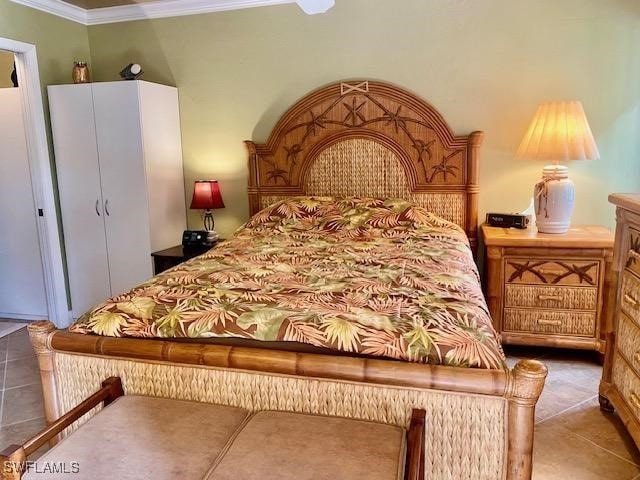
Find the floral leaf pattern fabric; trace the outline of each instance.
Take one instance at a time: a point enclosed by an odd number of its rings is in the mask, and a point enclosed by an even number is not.
[[[396,199],[297,197],[277,203],[253,216],[232,238],[204,254],[159,275],[126,293],[108,300],[92,309],[69,328],[71,332],[127,337],[237,337],[268,341],[291,341],[342,351],[423,363],[498,369],[505,368],[505,359],[481,291],[478,274],[466,236],[460,228],[407,201]]]

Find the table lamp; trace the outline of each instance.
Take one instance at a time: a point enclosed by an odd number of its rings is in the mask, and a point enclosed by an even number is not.
[[[544,167],[542,178],[534,187],[534,198],[538,231],[544,233],[565,233],[569,229],[574,205],[575,193],[574,184],[568,176],[568,167],[558,164],[562,161],[575,160],[599,159],[599,153],[581,103],[577,101],[547,102],[540,105],[517,151],[517,157],[548,161],[553,163]]]
[[[190,209],[204,209],[203,222],[205,230],[209,231],[211,239],[217,239],[218,236],[214,229],[215,224],[212,212],[212,209],[217,209],[225,207],[221,194],[218,181],[212,180],[207,180],[203,181],[195,181],[193,195]]]

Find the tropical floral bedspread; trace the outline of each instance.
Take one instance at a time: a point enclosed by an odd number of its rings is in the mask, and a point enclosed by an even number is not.
[[[291,341],[348,352],[426,363],[486,368],[505,368],[505,359],[487,309],[466,235],[460,228],[404,200],[386,199],[336,199],[324,197],[299,197],[280,202],[256,214],[229,240],[206,253],[159,275],[126,293],[110,299],[91,310],[70,327],[70,332],[129,337],[238,337],[266,341]]]

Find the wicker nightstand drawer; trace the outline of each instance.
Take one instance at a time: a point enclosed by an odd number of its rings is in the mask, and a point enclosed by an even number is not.
[[[571,335],[578,336],[594,336],[596,327],[596,313],[588,312],[548,310],[505,308],[504,311],[504,324],[503,328],[505,331],[541,334]]]
[[[564,309],[591,310],[595,311],[597,307],[598,297],[598,287],[588,288],[537,286],[510,284],[505,285],[505,307],[518,307],[541,308]]]
[[[623,313],[621,313],[618,318],[618,334],[616,344],[619,352],[628,362],[630,364],[640,372],[640,327],[632,320]]]
[[[623,273],[621,291],[621,309],[626,313],[633,318],[640,318],[640,279],[626,269]]]
[[[518,284],[567,285],[585,287],[593,287],[598,285],[599,260],[548,259],[528,258],[505,258],[505,282]]]
[[[619,354],[616,352],[613,362],[612,375],[613,384],[616,385],[618,391],[630,408],[631,412],[636,419],[640,419],[640,379],[632,369]]]

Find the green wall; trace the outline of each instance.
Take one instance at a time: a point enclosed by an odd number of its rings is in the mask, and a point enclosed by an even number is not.
[[[574,222],[613,224],[613,209],[605,202],[608,192],[640,190],[640,55],[640,3],[635,0],[481,0],[340,0],[326,15],[306,16],[293,4],[236,11],[86,27],[4,0],[0,0],[0,36],[37,44],[42,85],[69,82],[73,60],[90,59],[95,80],[115,80],[121,67],[131,61],[142,63],[147,80],[177,85],[180,91],[187,196],[194,178],[220,179],[227,209],[216,212],[217,228],[226,236],[247,218],[246,181],[246,156],[243,139],[262,141],[287,107],[311,90],[337,80],[362,77],[388,81],[417,92],[440,110],[457,134],[479,129],[487,133],[481,161],[481,210],[518,210],[526,205],[543,164],[514,159],[515,150],[539,101],[557,99],[579,99],[583,102],[603,158],[595,162],[573,162],[570,166],[578,190]],[[197,213],[190,213],[190,226],[201,225]]]
[[[219,178],[227,208],[216,213],[218,230],[227,235],[247,217],[245,139],[264,140],[281,114],[297,99],[313,89],[336,80],[360,77],[389,81],[414,91],[438,108],[456,132],[462,134],[479,128],[487,133],[482,153],[480,210],[514,211],[525,207],[544,164],[514,159],[514,154],[539,101],[576,98],[583,102],[603,159],[593,162],[573,162],[570,166],[578,190],[574,222],[613,224],[613,210],[605,200],[611,191],[640,191],[640,54],[640,3],[635,0],[484,0],[480,1],[406,0],[336,0],[336,6],[325,15],[306,16],[295,4],[89,27],[94,76],[99,80],[116,80],[119,69],[128,62],[142,63],[145,79],[176,85],[180,90],[187,196],[194,178]],[[191,213],[190,226],[199,226],[199,217]]]
[[[7,38],[28,43],[35,44],[37,48],[39,68],[43,87],[50,84],[63,83],[69,83],[74,60],[88,59],[90,54],[87,27],[46,13],[5,0],[0,0],[0,37]]]

